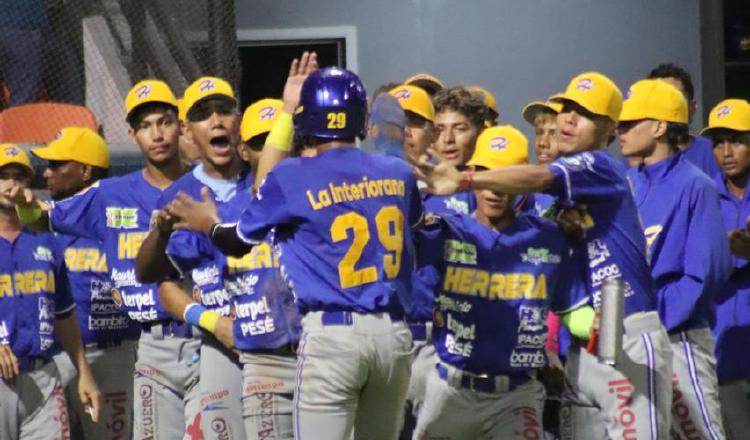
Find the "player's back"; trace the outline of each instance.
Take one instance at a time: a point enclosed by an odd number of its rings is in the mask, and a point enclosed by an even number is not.
[[[398,159],[372,155],[355,148],[333,148],[316,157],[294,159],[280,164],[269,176],[281,190],[290,220],[278,230],[281,247],[281,262],[303,312],[314,310],[350,310],[360,312],[390,312],[401,313],[403,301],[408,301],[412,255],[410,227],[421,219],[421,204],[412,172],[406,163]],[[262,187],[259,197],[265,197]]]

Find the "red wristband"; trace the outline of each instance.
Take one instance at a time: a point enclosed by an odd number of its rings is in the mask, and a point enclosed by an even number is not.
[[[473,181],[474,173],[474,169],[470,168],[462,173],[459,188],[460,191],[463,192],[471,190],[471,185]]]

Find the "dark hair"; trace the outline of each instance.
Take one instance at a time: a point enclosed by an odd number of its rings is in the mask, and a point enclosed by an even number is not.
[[[138,126],[147,115],[155,112],[164,111],[173,111],[176,119],[177,117],[177,108],[166,103],[158,102],[149,102],[141,105],[137,107],[127,116],[126,120],[133,130],[137,130]]]
[[[370,105],[372,105],[377,97],[383,93],[387,93],[391,90],[395,88],[400,86],[402,84],[395,82],[389,82],[378,86],[372,94],[371,98],[369,101]]]
[[[667,130],[665,134],[666,140],[669,145],[673,148],[678,148],[679,145],[685,144],[689,141],[690,137],[689,132],[689,128],[688,124],[679,123],[671,122],[667,122]]]
[[[250,138],[245,141],[246,145],[253,151],[260,151],[263,149],[266,140],[270,132],[265,132],[267,133],[262,133],[254,136]]]
[[[648,76],[649,79],[668,78],[676,78],[682,83],[685,93],[687,94],[688,100],[693,100],[694,96],[694,88],[691,76],[684,68],[671,63],[664,63],[651,70]]]
[[[452,111],[460,113],[466,116],[471,122],[475,126],[480,129],[484,127],[484,123],[488,109],[484,101],[483,97],[470,91],[464,87],[456,86],[439,91],[435,96],[433,101],[436,114],[447,111]]]

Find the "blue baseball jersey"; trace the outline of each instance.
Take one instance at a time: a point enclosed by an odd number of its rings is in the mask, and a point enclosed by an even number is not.
[[[243,351],[277,348],[297,342],[301,331],[300,318],[295,306],[293,297],[280,274],[278,254],[268,239],[253,247],[248,254],[238,258],[225,256],[214,247],[207,235],[180,229],[171,235],[166,252],[177,269],[192,280],[202,303],[208,308],[216,309],[226,316],[234,315],[233,330],[236,347]],[[180,190],[194,198],[200,198],[200,187],[208,187],[216,203],[220,218],[224,222],[236,222],[251,199],[252,175],[244,173],[236,180],[217,181],[202,174],[200,164],[194,171],[184,176],[165,192],[162,202],[170,200]]]
[[[702,136],[691,136],[691,140],[683,151],[683,154],[685,158],[711,178],[722,172],[713,154],[713,145],[710,139]]]
[[[72,311],[75,306],[70,293],[62,252],[53,235],[49,233],[34,233],[24,229],[12,243],[0,236],[0,282],[0,344],[9,345],[13,353],[18,357],[31,357],[48,358],[60,351],[54,333],[55,317]]]
[[[747,348],[747,343],[750,339],[750,261],[731,255],[732,271],[728,281],[715,297],[716,321],[712,329],[715,340],[715,351],[717,362],[717,373],[720,383],[750,378],[750,352]],[[718,191],[721,213],[726,231],[746,229],[746,223],[750,215],[750,191],[746,190],[741,200],[727,189],[723,174],[719,172],[713,180]]]
[[[114,300],[131,319],[140,322],[149,322],[172,318],[159,304],[156,283],[141,284],[137,282],[135,276],[135,259],[142,243],[148,234],[151,222],[161,190],[145,180],[142,169],[123,176],[103,179],[77,194],[64,200],[55,202],[49,216],[51,227],[58,232],[83,237],[102,242],[106,253],[110,276],[113,286],[112,295]]]
[[[447,216],[428,226],[418,234],[418,265],[425,275],[432,273],[431,283],[438,293],[433,323],[433,337],[439,359],[458,368],[477,374],[520,374],[547,364],[544,350],[547,334],[547,310],[566,313],[587,303],[586,272],[564,235],[553,222],[522,213],[508,229],[498,232],[478,223],[473,217],[462,215]]]
[[[282,267],[301,311],[353,311],[363,313],[393,312],[402,313],[410,308],[411,276],[413,269],[413,244],[411,238],[411,227],[419,224],[422,218],[422,203],[411,168],[403,161],[395,158],[373,155],[355,148],[332,148],[315,157],[289,159],[280,163],[268,174],[257,195],[242,214],[237,227],[239,236],[249,244],[261,243],[272,228],[276,228],[275,240],[280,246]]]
[[[101,243],[86,238],[63,234],[54,234],[64,253],[65,266],[68,274],[69,288],[76,306],[75,312],[82,338],[84,344],[109,341],[120,341],[124,339],[137,339],[140,333],[138,323],[129,319],[112,298],[112,284],[110,279],[106,261],[106,254]]]
[[[661,320],[668,331],[678,331],[709,326],[714,320],[713,300],[728,278],[730,271],[730,255],[719,207],[718,195],[712,180],[678,153],[657,163],[630,168],[628,176],[633,185],[633,192],[643,225],[650,257],[651,274],[655,282],[658,310]]]
[[[476,198],[474,192],[463,192],[447,196],[438,195],[434,195],[426,193],[421,193],[425,213],[438,215],[455,214],[470,214],[474,212],[476,208]]]
[[[546,192],[557,197],[558,205],[571,206],[576,202],[585,204],[594,224],[586,233],[585,248],[588,257],[589,289],[591,304],[597,309],[600,305],[600,296],[602,283],[608,279],[622,279],[625,285],[625,316],[638,312],[656,310],[656,300],[647,259],[645,237],[622,162],[605,151],[590,152],[586,151],[564,156],[549,164],[548,168],[555,176],[553,184]]]

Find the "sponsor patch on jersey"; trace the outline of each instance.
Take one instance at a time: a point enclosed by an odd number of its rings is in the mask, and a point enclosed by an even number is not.
[[[116,288],[112,288],[111,293],[112,300],[113,300],[116,305],[118,305],[118,307],[122,306],[123,303],[121,295],[118,289]]]
[[[444,253],[446,261],[471,265],[477,265],[477,255],[476,246],[470,243],[457,241],[458,240],[447,240],[445,244],[445,253]]]
[[[36,261],[51,262],[54,260],[53,255],[50,249],[46,247],[42,246],[38,246],[33,253],[33,257]]]
[[[560,160],[567,167],[572,170],[592,169],[595,159],[593,155],[589,152],[585,152],[571,156],[562,157]]]
[[[647,227],[644,231],[645,237],[646,237],[647,245],[650,248],[654,242],[658,237],[663,228],[660,224]]]
[[[595,239],[588,243],[587,250],[589,261],[590,268],[594,268],[607,260],[611,255],[606,244],[599,239]]]
[[[521,260],[524,262],[530,263],[534,265],[538,265],[544,263],[558,264],[562,261],[560,255],[552,254],[548,249],[544,248],[533,248],[531,247],[527,249],[526,253],[521,254]]]
[[[451,197],[444,200],[444,202],[446,209],[451,210],[455,212],[465,214],[469,214],[469,204],[465,201],[459,199],[455,197]]]
[[[117,207],[106,207],[106,224],[108,228],[123,229],[134,229],[138,228],[138,221],[137,208]]]

